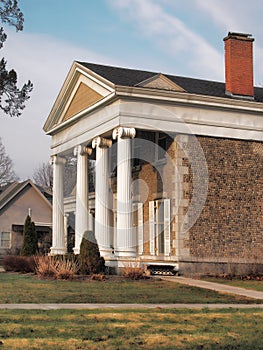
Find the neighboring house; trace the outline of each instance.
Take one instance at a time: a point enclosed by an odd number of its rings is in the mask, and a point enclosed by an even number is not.
[[[26,217],[29,214],[32,220],[35,224],[39,242],[40,249],[44,252],[48,252],[49,250],[52,232],[52,195],[34,184],[29,180],[22,182],[14,182],[4,186],[0,187],[0,256],[11,253],[14,254],[18,254],[22,246],[23,234],[23,228]]]
[[[140,264],[145,264],[157,269],[175,267],[183,272],[224,271],[231,266],[244,266],[251,263],[262,266],[263,254],[263,88],[253,86],[253,39],[249,34],[229,33],[225,39],[226,83],[182,77],[145,71],[107,66],[84,62],[74,62],[63,85],[44,127],[45,132],[52,137],[52,156],[54,167],[53,210],[53,231],[52,254],[64,254],[66,250],[64,235],[64,217],[63,178],[65,155],[75,154],[77,161],[76,196],[65,200],[65,210],[75,212],[75,243],[74,252],[78,254],[83,233],[93,227],[101,253],[109,266],[118,268]],[[87,158],[96,160],[95,202],[89,207]],[[91,224],[92,215],[96,215],[94,225]]]

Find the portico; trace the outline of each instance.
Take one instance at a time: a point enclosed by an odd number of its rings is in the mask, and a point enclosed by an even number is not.
[[[95,235],[101,254],[107,262],[115,266],[118,258],[122,258],[132,260],[136,259],[136,237],[134,236],[133,217],[132,188],[132,151],[131,140],[135,137],[136,133],[135,128],[123,127],[119,127],[114,129],[105,137],[101,135],[86,141],[84,145],[78,145],[74,147],[73,153],[77,160],[77,172],[75,206],[75,246],[73,250],[75,254],[79,254],[80,246],[82,238],[85,232],[89,230],[91,226],[91,216],[89,208],[88,177],[88,160],[91,156],[95,157],[95,165],[96,169],[95,178]],[[65,161],[62,155],[56,155],[52,157],[54,170],[54,200],[53,221],[56,225],[53,230],[53,244],[51,250],[52,255],[66,254],[66,243],[64,238],[65,224],[64,204],[63,189],[63,172]],[[114,226],[112,218],[113,200],[113,193],[110,185],[111,181],[109,149],[112,145],[113,140],[117,140],[117,209],[116,214],[117,218],[116,235],[114,240]]]

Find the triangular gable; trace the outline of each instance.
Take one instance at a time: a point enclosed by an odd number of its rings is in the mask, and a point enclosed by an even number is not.
[[[27,187],[29,184],[51,209],[52,205],[51,204],[41,191],[34,185],[31,180],[27,180],[21,183],[15,182],[9,187],[12,187],[12,191],[9,191],[3,192],[3,198],[0,203],[0,210],[1,210],[8,204],[16,198],[26,187],[26,185]]]
[[[180,86],[173,82],[162,74],[160,73],[144,81],[140,82],[137,86],[150,88],[166,90],[181,92],[185,92],[185,90]]]
[[[73,121],[78,118],[80,113],[91,108],[108,96],[114,92],[114,84],[87,68],[77,62],[74,62],[70,70],[58,96],[55,102],[44,126],[44,130],[48,133],[59,126],[66,124],[72,120]]]
[[[78,113],[87,108],[91,106],[95,103],[102,99],[104,96],[89,87],[83,83],[81,82],[63,118],[63,121],[67,120]]]

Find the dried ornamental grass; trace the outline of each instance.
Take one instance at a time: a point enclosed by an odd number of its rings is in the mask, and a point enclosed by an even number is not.
[[[46,278],[55,277],[57,272],[55,265],[55,262],[53,257],[47,256],[36,256],[35,259],[36,268],[35,269],[36,273],[39,277]]]
[[[141,267],[139,266],[135,267],[131,266],[128,266],[124,267],[122,272],[123,276],[129,279],[134,280],[146,279],[150,277],[146,276],[145,269],[142,265]]]
[[[74,277],[74,276],[78,271],[78,265],[76,261],[72,258],[70,259],[63,256],[64,257],[56,259],[55,263],[56,273],[56,278],[59,279],[68,280],[68,279],[72,280]]]
[[[35,256],[36,266],[36,272],[38,276],[43,277],[50,277],[58,279],[73,279],[75,274],[77,273],[79,268],[77,262],[73,259],[75,258],[67,258],[63,256],[62,257],[42,256],[37,256],[36,258]]]

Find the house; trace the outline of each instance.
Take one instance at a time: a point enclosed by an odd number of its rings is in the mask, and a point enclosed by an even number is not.
[[[30,215],[35,224],[39,242],[40,249],[44,252],[50,248],[50,244],[52,232],[52,195],[48,192],[37,186],[31,181],[31,180],[27,180],[20,183],[16,181],[7,185],[0,187],[0,255],[1,257],[9,253],[18,254],[22,246],[23,236],[23,229],[25,220],[27,215]]]
[[[80,244],[85,231],[93,229],[101,252],[108,266],[118,269],[127,266],[148,265],[153,271],[172,270],[185,273],[225,271],[231,266],[242,268],[252,264],[262,267],[263,251],[263,88],[253,86],[253,37],[248,34],[230,32],[224,40],[225,48],[225,83],[170,75],[160,73],[74,61],[44,126],[45,133],[52,137],[51,153],[54,167],[53,216],[53,235],[51,254],[64,254],[66,250],[64,236],[64,205],[69,210],[72,199],[64,199],[62,181],[66,156],[74,154],[77,158],[76,194],[71,209],[75,214],[75,254],[79,253]],[[94,205],[90,204],[88,198],[93,198],[94,194],[88,194],[88,159],[95,159],[95,190]]]

